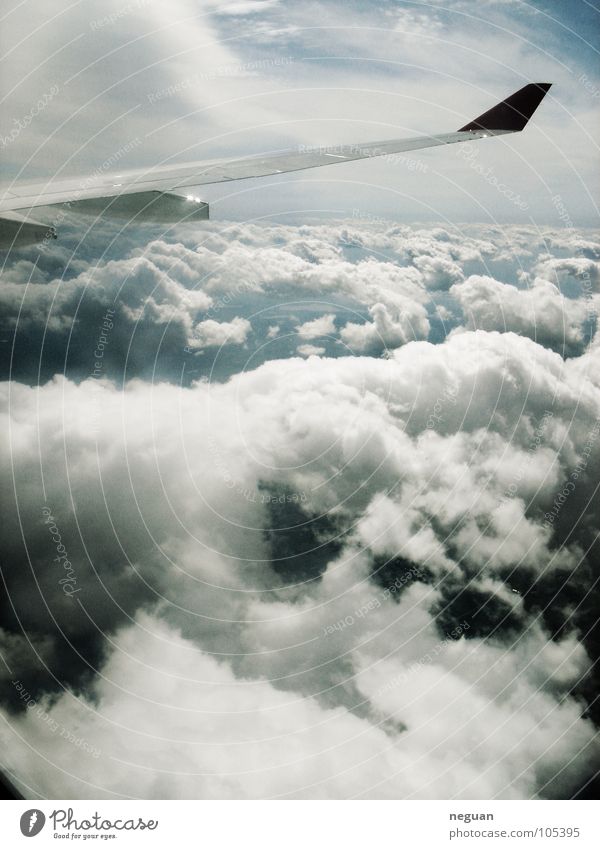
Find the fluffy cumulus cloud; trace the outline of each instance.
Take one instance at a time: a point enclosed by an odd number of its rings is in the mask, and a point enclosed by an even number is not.
[[[302,344],[297,347],[297,351],[300,355],[305,357],[314,356],[319,356],[325,353],[326,349],[322,347],[311,344]]]
[[[348,322],[341,332],[341,338],[349,348],[360,353],[383,347],[390,348],[396,348],[415,338],[426,338],[429,330],[429,324],[425,307],[408,300],[404,304],[400,303],[392,312],[385,303],[377,303],[370,307],[369,312],[373,320],[362,324]],[[412,307],[410,311],[403,309],[404,305]]]
[[[215,347],[230,344],[241,345],[246,341],[248,334],[251,330],[251,324],[246,318],[236,317],[229,322],[218,322],[212,319],[199,322],[194,328],[190,344],[191,348],[200,348]]]
[[[336,333],[335,320],[335,314],[327,314],[318,318],[305,322],[297,328],[297,333],[300,338],[306,340],[311,340]]]
[[[598,292],[600,279],[600,264],[586,254],[590,253],[594,256],[598,257],[598,246],[593,244],[579,243],[575,242],[574,255],[566,257],[553,257],[547,254],[540,256],[540,261],[538,267],[540,275],[548,279],[554,279],[564,283],[570,281],[579,281],[582,285],[586,286],[588,290]]]
[[[277,357],[214,383],[201,374],[192,384],[134,379],[121,386],[106,379],[57,377],[38,387],[6,382],[3,397],[9,437],[4,456],[7,512],[3,574],[9,594],[3,618],[3,740],[6,766],[26,793],[61,797],[442,798],[492,798],[566,797],[577,791],[598,767],[594,674],[598,512],[596,485],[600,463],[600,387],[597,345],[569,358],[513,331],[463,329],[441,341],[408,341],[386,356]],[[250,229],[235,239],[266,239],[266,231]],[[210,298],[228,290],[213,282]]]
[[[229,352],[212,371],[213,379],[227,377],[243,366],[241,345],[248,346],[252,367],[295,351],[292,341],[324,348],[329,357],[351,353],[377,355],[416,340],[439,341],[456,329],[514,330],[568,357],[581,355],[595,331],[598,302],[598,239],[591,231],[549,230],[540,233],[534,227],[415,227],[354,219],[297,226],[208,223],[201,228],[180,228],[172,237],[148,228],[143,249],[132,233],[103,224],[84,241],[67,225],[56,251],[43,250],[35,264],[26,250],[14,251],[5,265],[0,296],[6,339],[16,330],[14,355],[3,373],[30,382],[50,378],[58,371],[80,378],[95,370],[94,346],[101,333],[107,309],[112,310],[112,324],[102,364],[104,376],[116,379],[131,376],[181,378],[186,349],[196,364],[186,366],[185,375],[211,364],[205,354],[227,342],[228,348],[239,347],[240,358]]]
[[[467,326],[473,329],[479,328],[487,330],[507,330],[526,335],[538,341],[544,346],[559,350],[580,352],[585,344],[585,322],[590,313],[590,305],[582,299],[568,299],[561,294],[557,285],[541,278],[535,278],[531,286],[524,290],[488,277],[472,276],[466,280],[451,287],[450,292],[460,305],[464,313]]]

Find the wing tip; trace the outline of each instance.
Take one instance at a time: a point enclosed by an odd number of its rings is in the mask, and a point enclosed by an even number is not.
[[[460,128],[459,132],[470,131],[491,131],[518,132],[523,130],[538,107],[553,83],[529,83],[492,108],[464,126]]]

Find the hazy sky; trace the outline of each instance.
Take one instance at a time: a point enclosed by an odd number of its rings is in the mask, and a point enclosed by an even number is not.
[[[598,129],[598,13],[587,1],[529,3],[512,0],[481,2],[305,2],[196,0],[62,3],[55,0],[44,4],[20,3],[2,22],[2,113],[0,131],[6,137],[53,86],[57,89],[45,107],[1,152],[5,174],[88,173],[127,145],[130,152],[119,161],[130,166],[257,152],[302,144],[348,142],[453,130],[527,82],[548,81],[555,85],[525,134],[479,144],[471,160],[458,148],[425,151],[394,167],[385,161],[346,165],[312,173],[203,189],[203,197],[213,202],[213,217],[234,218],[278,214],[297,217],[314,210],[340,216],[358,207],[365,214],[401,220],[459,220],[559,223],[556,203],[550,199],[559,194],[574,224],[593,225],[597,219]],[[505,194],[499,192],[490,175],[503,182]]]

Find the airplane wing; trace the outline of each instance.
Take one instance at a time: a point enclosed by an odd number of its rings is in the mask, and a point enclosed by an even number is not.
[[[304,146],[269,154],[224,160],[212,160],[110,173],[98,169],[92,174],[78,178],[49,180],[37,183],[15,182],[3,188],[0,204],[0,246],[34,243],[56,237],[56,227],[36,218],[36,209],[47,217],[49,209],[57,222],[68,212],[96,217],[101,215],[129,220],[169,223],[208,218],[208,205],[194,194],[180,192],[188,188],[292,172],[346,162],[385,156],[391,158],[400,153],[522,131],[552,85],[547,83],[530,83],[455,132],[350,145]]]

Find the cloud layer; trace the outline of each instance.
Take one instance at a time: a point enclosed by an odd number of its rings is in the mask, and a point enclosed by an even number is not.
[[[7,259],[0,302],[5,318],[5,332],[16,347],[3,375],[33,383],[61,372],[79,379],[95,371],[94,351],[107,309],[115,310],[102,364],[103,374],[114,379],[160,376],[178,382],[192,376],[195,368],[217,380],[266,360],[287,356],[307,341],[334,357],[351,353],[377,355],[415,340],[441,341],[449,332],[470,329],[513,331],[569,357],[582,354],[595,332],[598,301],[598,264],[600,244],[591,231],[473,226],[464,228],[410,227],[358,219],[297,227],[230,224],[178,229],[176,234],[161,235],[149,228],[145,248],[140,250],[131,233],[104,225],[78,245],[75,230],[65,229],[65,246],[42,254],[35,266],[27,251],[13,252]],[[216,362],[210,348],[228,346]]]
[[[102,379],[77,384],[60,377],[35,390],[15,383],[4,385],[11,440],[7,460],[8,500],[17,499],[6,525],[15,548],[5,557],[9,604],[2,650],[8,664],[3,692],[11,723],[3,729],[11,769],[37,793],[68,796],[411,797],[512,798],[571,795],[595,769],[594,727],[584,711],[593,691],[594,622],[600,410],[597,346],[570,360],[512,332],[462,330],[440,344],[410,341],[385,358],[353,357],[272,360],[221,383],[198,382],[188,387],[134,380],[122,389]],[[64,590],[65,558],[71,566],[70,593]],[[34,700],[25,711],[23,690]]]

